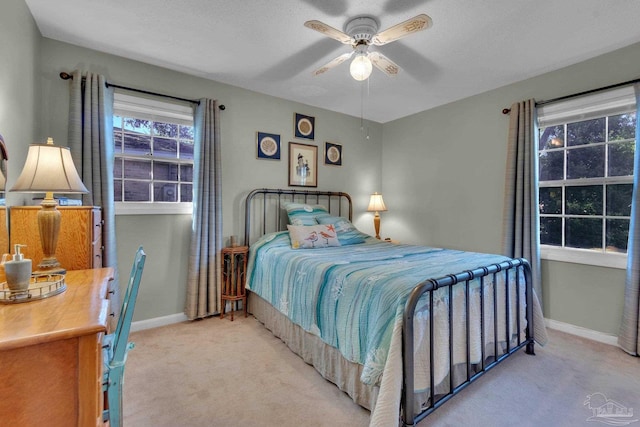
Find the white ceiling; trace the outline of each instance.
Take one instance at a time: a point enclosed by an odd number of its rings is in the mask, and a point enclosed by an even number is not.
[[[244,0],[25,0],[43,36],[175,70],[263,93],[383,123],[569,65],[640,41],[640,1],[634,0]],[[303,26],[305,21],[315,19],[341,30],[350,18],[362,15],[375,16],[382,30],[424,12],[433,19],[433,27],[384,46],[374,47],[403,68],[397,77],[390,78],[375,68],[367,84],[362,84],[350,78],[348,62],[316,77],[311,72],[351,48]]]

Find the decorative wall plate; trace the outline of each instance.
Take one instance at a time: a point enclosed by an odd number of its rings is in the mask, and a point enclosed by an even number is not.
[[[338,144],[327,142],[325,144],[325,164],[329,165],[342,166],[342,146]]]
[[[315,118],[310,116],[303,115],[295,112],[294,129],[294,134],[296,138],[307,139],[313,140],[315,131]]]
[[[280,135],[267,133],[263,132],[257,132],[257,136],[256,140],[257,144],[257,158],[262,159],[273,159],[280,160]]]

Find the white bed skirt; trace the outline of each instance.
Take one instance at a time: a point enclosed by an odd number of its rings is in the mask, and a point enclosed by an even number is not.
[[[294,323],[262,298],[254,293],[248,292],[248,310],[276,336],[286,343],[289,348],[306,362],[311,365],[326,379],[332,382],[351,397],[359,405],[372,411],[378,396],[379,387],[363,384],[360,380],[363,366],[345,359],[337,349],[325,343],[317,336],[306,331]]]

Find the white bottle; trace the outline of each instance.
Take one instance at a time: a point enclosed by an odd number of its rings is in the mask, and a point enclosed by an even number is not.
[[[26,247],[26,245],[16,244],[14,245],[15,251],[12,261],[5,261],[6,257],[8,254],[3,257],[3,263],[5,270],[5,274],[8,288],[12,291],[26,291],[29,287],[32,270],[32,261],[29,259],[24,259],[24,255],[20,252],[22,247]]]

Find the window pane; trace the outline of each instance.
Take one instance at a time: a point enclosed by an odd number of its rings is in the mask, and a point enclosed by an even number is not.
[[[556,180],[560,180],[564,178],[564,151],[554,151],[550,152],[544,151],[540,151],[539,156],[539,181]]]
[[[541,214],[562,214],[562,187],[541,187],[539,190],[539,208]]]
[[[179,133],[179,137],[182,139],[188,139],[193,140],[194,138],[194,128],[193,126],[189,126],[181,125],[180,128]]]
[[[605,128],[606,122],[605,117],[567,124],[567,145],[572,146],[589,144],[601,142],[605,142]]]
[[[151,153],[150,145],[151,143],[151,138],[147,136],[125,133],[124,136],[124,153],[131,155],[147,155]]]
[[[141,160],[124,160],[124,178],[143,179],[151,179],[151,161]]]
[[[180,158],[186,160],[193,160],[194,152],[194,146],[193,141],[187,141],[181,140],[180,143]]]
[[[124,181],[124,201],[151,201],[150,196],[150,185],[148,182],[136,181]]]
[[[114,137],[114,150],[115,154],[120,154],[122,151],[123,138],[123,134],[119,132],[114,132],[113,139]]]
[[[192,184],[181,184],[180,187],[181,192],[180,195],[180,201],[183,202],[192,202],[193,196],[192,191]]]
[[[607,185],[607,209],[606,214],[609,216],[630,216],[631,214],[632,193],[633,189],[633,184],[619,184],[615,185]]]
[[[114,201],[118,202],[123,200],[122,199],[122,180],[118,179],[114,180]]]
[[[610,117],[609,118],[609,141],[629,139],[634,139],[635,135],[636,117],[635,113],[629,113]]]
[[[630,221],[623,219],[608,219],[606,222],[606,252],[617,252],[626,253],[627,251],[628,237]]]
[[[160,122],[154,122],[153,125],[154,135],[172,138],[176,138],[178,133],[178,125]]]
[[[554,217],[540,217],[540,242],[541,244],[561,246],[562,242],[562,219]]]
[[[154,183],[154,201],[159,202],[177,202],[177,184],[158,183]]]
[[[596,186],[567,186],[565,190],[566,192],[566,200],[565,213],[571,215],[603,215],[603,186],[598,185]]]
[[[571,150],[567,150],[567,179],[591,178],[596,177],[604,177],[605,155],[605,145],[600,146],[579,148]]]
[[[543,149],[560,148],[564,146],[564,125],[558,125],[545,128],[540,130],[539,149]]]
[[[123,172],[122,159],[118,158],[117,157],[114,161],[114,179],[121,179],[123,176]]]
[[[173,139],[155,137],[153,141],[153,154],[155,157],[170,158],[174,159],[178,157],[177,146],[177,140]]]
[[[153,161],[153,172],[154,180],[174,181],[178,181],[178,164],[166,162]]]
[[[122,117],[114,115],[113,118],[113,127],[114,131],[121,131],[122,129]]]
[[[633,142],[622,142],[618,143],[609,144],[608,148],[609,152],[609,165],[608,176],[633,176],[634,161],[635,143]]]
[[[139,119],[131,118],[124,118],[124,129],[131,132],[143,135],[151,135],[151,122],[148,120]]]
[[[193,180],[193,165],[181,165],[180,168],[180,181],[185,182],[192,182]]]
[[[566,218],[565,242],[565,246],[570,247],[587,249],[602,250],[602,219],[584,218]]]

